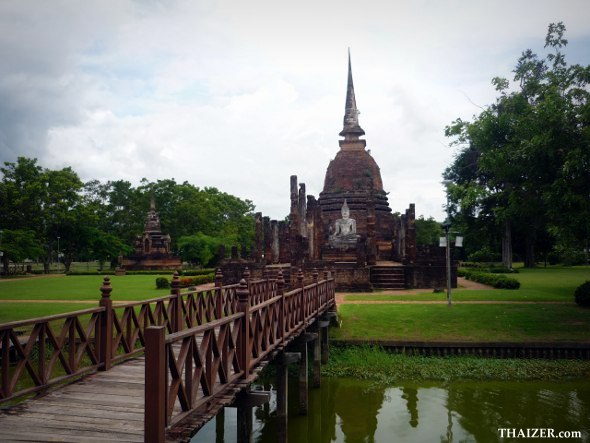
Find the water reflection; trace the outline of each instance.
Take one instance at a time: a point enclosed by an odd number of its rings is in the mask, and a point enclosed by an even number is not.
[[[400,387],[384,388],[368,381],[323,378],[321,389],[310,391],[309,415],[305,417],[297,416],[297,391],[289,392],[290,412],[288,427],[289,443],[308,442],[344,442],[348,443],[367,442],[494,442],[504,441],[499,437],[498,428],[552,428],[556,431],[583,431],[582,441],[590,441],[590,381],[552,382],[457,382],[445,384],[418,384],[406,383]],[[212,421],[193,438],[193,442],[237,442],[235,409],[227,408],[224,420]],[[254,409],[253,442],[276,442],[277,424],[275,414],[275,399],[273,395],[269,404]],[[272,390],[272,384],[267,384],[264,388]]]

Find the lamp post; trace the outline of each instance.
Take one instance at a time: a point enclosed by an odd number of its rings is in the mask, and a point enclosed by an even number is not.
[[[443,223],[443,227],[445,232],[445,236],[446,256],[446,278],[447,294],[447,298],[448,306],[451,306],[452,302],[452,296],[451,273],[451,259],[450,236],[450,229],[451,225],[449,217]]]
[[[60,255],[60,236],[57,236],[57,258],[58,265],[57,267],[59,271]]]
[[[445,221],[443,223],[443,227],[445,231],[446,247],[446,270],[447,292],[447,300],[449,308],[452,304],[451,274],[451,260],[450,237],[450,229],[451,225],[450,216],[449,187],[452,182],[451,180],[443,180],[441,183],[445,186],[446,190],[446,196],[447,200],[446,207],[447,216]]]

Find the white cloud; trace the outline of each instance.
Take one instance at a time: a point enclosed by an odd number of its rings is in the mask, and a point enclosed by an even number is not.
[[[440,175],[454,154],[443,135],[444,126],[458,117],[469,118],[495,99],[490,79],[498,74],[507,78],[521,51],[529,47],[541,53],[548,22],[564,20],[572,52],[587,65],[590,5],[585,1],[417,1],[304,1],[286,3],[267,0],[199,2],[189,0],[140,2],[131,0],[74,2],[54,0],[40,4],[32,1],[0,2],[0,144],[2,161],[14,161],[17,155],[37,156],[48,167],[72,166],[85,179],[127,179],[137,184],[141,178],[186,180],[198,186],[212,186],[253,201],[259,210],[275,218],[283,218],[289,210],[289,176],[296,173],[311,194],[319,195],[328,161],[336,155],[344,108],[347,46],[352,46],[353,70],[361,123],[366,132],[367,145],[379,164],[393,211],[403,211],[411,201],[417,204],[417,213],[441,219],[444,196]]]

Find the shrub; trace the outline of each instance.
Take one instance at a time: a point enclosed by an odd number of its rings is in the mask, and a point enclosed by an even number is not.
[[[91,275],[89,276],[104,275],[115,275],[115,271],[113,270],[105,270],[101,271],[70,271],[66,273],[66,275],[71,276],[84,276]]]
[[[212,273],[214,274],[215,273],[215,269],[211,268],[203,268],[205,269],[193,270],[187,270],[182,272],[183,277],[184,276],[192,276],[207,275]]]
[[[466,279],[484,284],[500,289],[516,289],[520,288],[520,282],[513,278],[508,277],[502,274],[496,274],[483,272],[475,270],[460,269],[458,271],[458,275],[466,278]]]
[[[156,279],[156,288],[159,289],[168,289],[170,288],[170,284],[169,280],[165,277],[159,277],[157,278]]]
[[[575,298],[575,301],[579,306],[590,307],[590,281],[587,281],[581,285],[576,289],[574,294]]]
[[[468,260],[474,262],[489,262],[500,261],[501,256],[497,253],[492,252],[489,248],[483,246],[483,248],[470,254],[468,257]]]
[[[488,272],[492,273],[501,274],[514,273],[518,273],[520,272],[516,269],[503,267],[504,266],[493,266],[489,267]]]
[[[182,277],[180,280],[181,286],[185,287],[202,285],[203,284],[213,282],[215,279],[215,273],[210,273],[205,275],[199,275],[192,277]]]

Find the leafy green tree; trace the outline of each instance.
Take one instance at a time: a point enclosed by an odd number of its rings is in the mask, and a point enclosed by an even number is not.
[[[28,258],[34,258],[39,256],[44,252],[36,238],[35,232],[30,230],[3,230],[0,234],[0,249],[3,253],[2,260],[4,274],[9,274],[9,262],[12,261],[15,263],[20,262]]]
[[[420,217],[415,220],[416,236],[416,241],[417,245],[438,245],[440,237],[443,236],[443,230],[441,224],[435,220],[431,216],[426,220],[422,214]]]
[[[500,96],[469,123],[458,119],[444,131],[461,150],[443,175],[455,184],[449,188],[454,216],[461,219],[467,227],[481,229],[485,225],[486,231],[496,236],[501,235],[504,266],[510,267],[512,262],[512,245],[514,234],[523,239],[516,242],[522,249],[526,266],[535,266],[535,251],[541,244],[545,250],[549,232],[559,242],[588,244],[590,206],[590,184],[583,172],[590,161],[588,129],[588,82],[590,78],[590,67],[568,66],[561,50],[567,43],[564,37],[565,27],[562,23],[549,25],[545,47],[552,51],[543,60],[530,50],[523,52],[514,70],[517,89],[511,91],[508,80],[496,77],[492,81]]]

